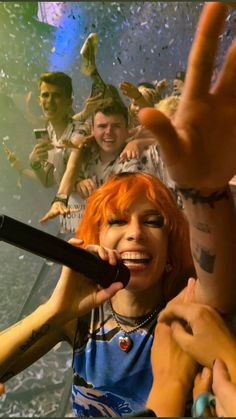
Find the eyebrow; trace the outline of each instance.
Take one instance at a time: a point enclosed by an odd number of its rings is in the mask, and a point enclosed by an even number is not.
[[[148,209],[146,210],[145,210],[143,214],[146,215],[156,215],[160,216],[159,215],[163,216],[163,215],[160,211],[151,209],[150,210]]]

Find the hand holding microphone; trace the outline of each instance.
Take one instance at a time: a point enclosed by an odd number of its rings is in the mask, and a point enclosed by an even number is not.
[[[71,244],[63,240],[21,222],[5,215],[0,215],[0,239],[6,242],[21,248],[35,254],[61,264],[68,266],[73,270],[80,273],[93,280],[104,288],[108,287],[114,282],[121,282],[125,287],[128,283],[130,275],[129,269],[119,260],[116,265],[112,265],[107,261],[103,260],[94,254],[86,250],[75,247]]]

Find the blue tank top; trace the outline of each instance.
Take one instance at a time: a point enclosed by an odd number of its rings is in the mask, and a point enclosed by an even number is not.
[[[73,369],[74,375],[72,389],[73,412],[75,416],[82,417],[123,416],[137,412],[145,408],[145,404],[152,384],[152,373],[150,359],[150,351],[153,339],[153,333],[156,323],[156,316],[149,321],[147,325],[130,334],[133,342],[132,348],[127,352],[122,351],[119,345],[119,337],[124,334],[117,325],[108,302],[107,302],[94,310],[87,316],[79,320],[75,340],[73,358]],[[141,318],[128,318],[117,315],[120,324],[134,327],[142,322],[148,315]]]

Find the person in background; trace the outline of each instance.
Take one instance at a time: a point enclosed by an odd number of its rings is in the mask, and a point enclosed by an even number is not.
[[[74,187],[82,199],[87,199],[95,189],[100,186],[115,173],[143,171],[154,174],[162,180],[162,163],[158,155],[158,150],[154,146],[146,150],[139,159],[121,159],[121,154],[127,146],[126,142],[130,135],[130,131],[128,127],[128,111],[126,107],[119,102],[114,102],[112,106],[108,106],[97,108],[93,119],[92,134],[94,139],[87,148],[84,147],[78,150],[73,150],[67,166],[67,168],[57,193],[69,196]],[[63,215],[70,212],[70,208],[60,203],[53,203],[49,211],[41,220],[42,223],[59,214]],[[154,141],[148,137],[144,139],[145,135],[140,131],[140,141],[150,142]]]
[[[141,108],[148,107],[153,107],[155,103],[159,102],[161,100],[161,96],[157,92],[155,87],[152,83],[146,82],[141,82],[136,86],[129,82],[124,81],[120,83],[120,89],[123,95],[129,97],[131,101],[129,107],[129,115],[130,121],[129,123],[130,127],[135,127],[141,124],[140,123],[138,117],[138,113]]]
[[[32,363],[62,339],[69,341],[74,347],[73,409],[76,416],[123,416],[143,408],[152,385],[152,376],[150,360],[150,349],[152,345],[152,333],[159,309],[178,293],[179,289],[184,289],[176,299],[182,302],[186,292],[185,285],[192,263],[192,253],[197,278],[194,293],[195,302],[208,304],[225,314],[235,306],[235,209],[227,184],[234,174],[235,162],[235,139],[232,135],[235,129],[235,97],[229,98],[229,92],[233,91],[235,72],[227,72],[227,67],[232,65],[232,58],[235,54],[235,44],[229,49],[220,78],[215,86],[219,96],[209,93],[209,83],[220,32],[227,15],[227,6],[223,3],[206,3],[190,55],[184,91],[173,123],[156,109],[142,110],[140,116],[142,122],[158,134],[162,152],[170,174],[177,184],[185,201],[185,209],[190,231],[190,243],[185,215],[177,207],[172,195],[156,177],[143,173],[118,174],[95,191],[89,199],[84,217],[77,234],[81,239],[75,243],[94,252],[113,265],[121,258],[131,272],[130,281],[125,289],[121,283],[114,284],[103,290],[84,277],[65,268],[52,297],[19,324],[2,334],[11,350],[10,358],[1,351],[0,366],[2,382]],[[227,166],[220,164],[217,171],[213,170],[218,159],[227,161]],[[218,147],[222,140],[222,131],[228,146]],[[209,61],[205,62],[205,48],[210,52]],[[17,344],[12,346],[13,337],[18,339]],[[197,125],[197,135],[191,135]],[[202,105],[199,113],[199,100]]]

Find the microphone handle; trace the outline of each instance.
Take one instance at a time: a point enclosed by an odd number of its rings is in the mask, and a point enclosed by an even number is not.
[[[105,288],[112,284],[114,282],[122,282],[125,287],[128,283],[130,275],[130,270],[121,262],[119,260],[115,266],[110,265],[109,262],[103,260],[97,256],[81,248],[76,248],[69,243],[59,238],[28,225],[3,214],[0,217],[0,239],[6,242],[28,251],[37,255],[67,266],[76,271],[83,274]]]

